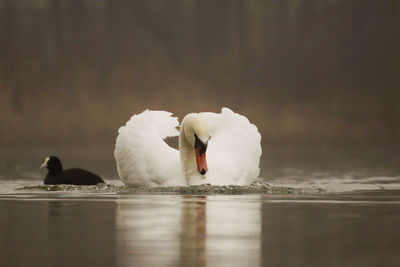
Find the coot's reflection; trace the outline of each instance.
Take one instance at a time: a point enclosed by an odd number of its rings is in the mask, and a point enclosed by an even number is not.
[[[41,196],[32,195],[32,196],[0,201],[0,252],[1,266],[114,266],[116,257],[115,252],[116,231],[115,220],[116,203],[112,201],[92,201],[84,198],[76,199],[67,199],[55,197],[51,195]]]

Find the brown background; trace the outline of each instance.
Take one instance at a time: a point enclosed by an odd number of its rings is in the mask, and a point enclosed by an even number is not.
[[[133,1],[111,0],[19,0],[0,0],[0,143],[114,143],[117,129],[133,114],[148,108],[170,111],[181,117],[188,112],[217,111],[224,105],[244,114],[260,128],[264,142],[331,142],[335,141],[399,143],[400,61],[400,3],[393,0],[332,0],[328,1],[308,0],[171,0]]]

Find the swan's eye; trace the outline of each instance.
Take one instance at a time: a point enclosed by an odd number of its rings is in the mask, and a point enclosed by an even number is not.
[[[207,143],[205,144],[200,140],[196,134],[193,136],[195,137],[195,141],[194,148],[198,148],[198,147],[200,148],[200,152],[201,154],[206,152],[207,148]]]

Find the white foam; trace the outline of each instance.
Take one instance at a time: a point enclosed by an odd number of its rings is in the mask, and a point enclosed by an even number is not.
[[[390,177],[381,176],[383,177],[379,177],[353,178],[341,178],[335,177],[325,178],[321,179],[313,178],[307,180],[301,179],[296,179],[296,177],[285,177],[278,179],[269,182],[268,179],[264,180],[273,186],[292,187],[298,189],[320,189],[326,192],[330,192],[335,193],[355,191],[364,190],[400,190],[400,176]]]
[[[282,177],[278,179],[272,179],[258,178],[256,182],[265,182],[274,187],[285,187],[298,189],[304,192],[318,192],[320,191],[328,193],[337,193],[357,191],[368,190],[382,190],[380,191],[389,190],[400,190],[400,176],[381,176],[381,177],[351,178],[341,178],[337,177],[323,178],[300,179],[295,177]],[[16,191],[16,189],[28,186],[43,185],[42,181],[34,180],[36,181],[28,180],[8,180],[0,183],[0,194],[5,194],[22,193],[22,191]],[[118,186],[122,186],[124,184],[119,180],[108,180],[107,183]],[[101,193],[107,193],[103,187]]]

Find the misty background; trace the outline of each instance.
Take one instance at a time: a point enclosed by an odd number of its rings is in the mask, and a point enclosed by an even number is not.
[[[208,111],[219,112],[221,107],[226,106],[248,117],[260,130],[264,143],[287,142],[354,142],[400,144],[400,91],[400,2],[395,0],[247,0],[154,0],[150,1],[94,0],[0,0],[0,143],[101,143],[114,144],[118,129],[133,115],[146,109],[167,110],[182,118],[186,113]]]

